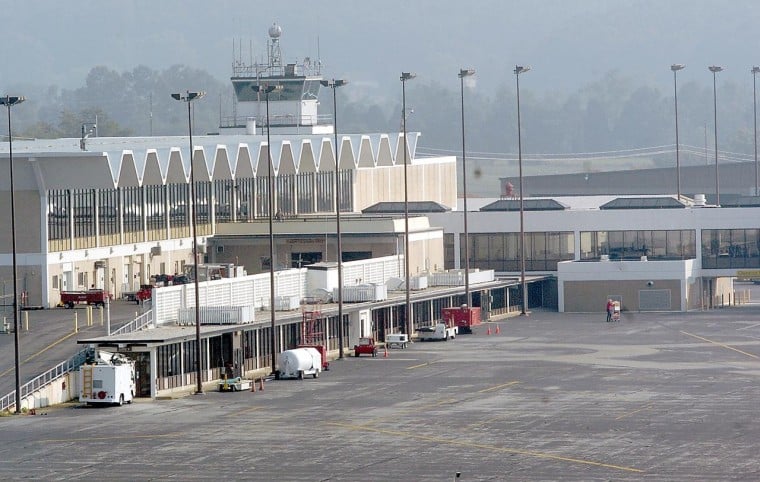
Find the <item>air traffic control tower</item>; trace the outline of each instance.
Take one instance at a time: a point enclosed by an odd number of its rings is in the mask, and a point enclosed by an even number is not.
[[[269,122],[273,133],[282,134],[331,134],[333,130],[330,114],[321,119],[318,114],[318,96],[321,85],[321,61],[313,62],[308,56],[300,63],[283,63],[280,42],[282,28],[274,23],[268,30],[267,62],[247,62],[238,57],[233,63],[233,75],[231,79],[234,90],[232,116],[221,118],[220,127],[221,134],[264,134],[267,123],[267,94],[263,93],[267,86],[280,85],[283,89],[269,92]],[[261,87],[257,93],[256,86]]]

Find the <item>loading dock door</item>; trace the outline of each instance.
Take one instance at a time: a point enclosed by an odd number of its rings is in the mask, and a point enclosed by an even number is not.
[[[672,311],[671,300],[671,290],[667,289],[660,289],[658,290],[639,290],[639,307],[640,311]]]

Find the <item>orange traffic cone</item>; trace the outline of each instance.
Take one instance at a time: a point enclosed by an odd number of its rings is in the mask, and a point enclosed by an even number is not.
[[[498,324],[497,323],[495,330],[495,334],[500,334],[500,329]]]
[[[486,335],[491,335],[491,330],[489,325],[487,329]]]
[[[259,391],[264,391],[264,379],[262,376],[259,380]]]
[[[389,356],[387,345],[384,348],[384,358],[388,358]]]
[[[256,379],[252,380],[251,387],[250,391],[253,392],[255,392],[256,391],[255,386],[255,380]]]

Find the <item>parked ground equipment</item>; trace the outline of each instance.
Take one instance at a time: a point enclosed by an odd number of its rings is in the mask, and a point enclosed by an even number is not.
[[[447,341],[455,338],[458,330],[456,326],[448,326],[444,323],[438,323],[432,326],[418,328],[417,331],[419,341],[431,341],[440,340]]]
[[[472,327],[481,324],[481,307],[469,307],[465,304],[460,307],[451,307],[443,308],[441,317],[446,324],[457,326],[459,335],[463,333],[468,334],[472,334]]]
[[[299,344],[296,348],[311,348],[315,349],[320,353],[321,359],[321,365],[322,371],[328,371],[330,363],[327,358],[327,353],[325,345],[315,344]]]
[[[81,366],[79,372],[79,401],[88,405],[105,404],[114,404],[121,405],[125,403],[131,403],[134,397],[135,389],[135,366],[133,361],[123,355],[101,352],[99,356],[94,357]]]
[[[395,333],[391,334],[386,334],[385,341],[386,345],[390,348],[400,348],[405,349],[409,342],[408,335],[401,333]]]
[[[220,392],[233,391],[243,391],[250,390],[252,382],[251,380],[242,379],[240,376],[235,378],[225,378],[220,380],[218,388]]]
[[[61,291],[61,304],[67,308],[72,308],[77,304],[83,303],[89,305],[104,306],[110,296],[107,291],[100,289],[92,289],[84,291]]]
[[[278,370],[274,373],[277,379],[290,378],[302,379],[306,376],[311,375],[317,379],[322,369],[322,357],[319,351],[314,348],[309,347],[307,348],[299,348],[283,351],[279,356]]]
[[[377,355],[378,349],[376,344],[374,338],[370,337],[360,337],[358,343],[354,347],[354,354],[356,358],[363,354],[367,354],[376,357]]]

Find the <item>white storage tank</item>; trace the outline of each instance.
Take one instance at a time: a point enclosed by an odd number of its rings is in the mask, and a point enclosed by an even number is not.
[[[311,375],[317,379],[322,368],[322,358],[320,352],[315,348],[308,348],[299,348],[283,351],[279,356],[278,370],[276,372],[276,378],[280,379],[287,378],[293,378],[302,379],[306,376]]]

